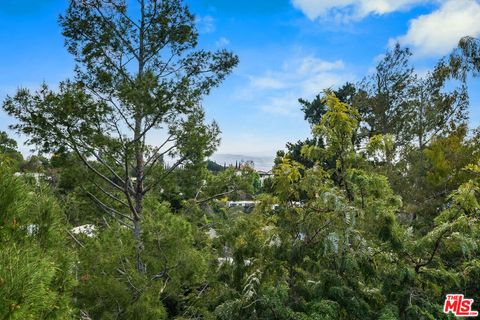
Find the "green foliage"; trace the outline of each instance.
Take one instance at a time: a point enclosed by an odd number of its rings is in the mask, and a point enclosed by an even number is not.
[[[225,167],[213,161],[209,160],[207,160],[207,169],[212,172],[220,172],[226,169],[225,168]]]
[[[398,43],[394,48],[388,51],[380,62],[376,66],[375,73],[370,76],[365,78],[359,85],[360,89],[357,95],[353,99],[353,104],[359,111],[362,115],[362,120],[369,125],[362,128],[362,134],[371,137],[378,134],[392,134],[395,138],[396,144],[403,145],[410,140],[408,129],[409,117],[404,113],[409,105],[409,93],[415,80],[415,75],[409,60],[412,52],[407,48],[401,48]]]
[[[299,99],[299,103],[301,104],[301,108],[304,113],[304,118],[313,126],[318,124],[327,110],[326,100],[321,95],[317,95],[312,101],[308,101],[303,99]],[[337,90],[333,91],[333,93],[340,101],[344,103],[351,104],[352,100],[355,95],[357,90],[352,83],[347,82],[347,83]]]
[[[62,212],[52,196],[47,190],[39,189],[34,192],[24,183],[14,176],[4,165],[0,165],[0,243],[2,247],[0,255],[0,316],[5,319],[67,319],[72,317],[73,313],[72,296],[72,288],[74,284],[73,271],[73,254],[71,250],[65,250],[68,246]]]
[[[168,205],[149,198],[145,205],[146,221],[142,236],[144,247],[142,257],[146,267],[146,273],[139,272],[136,268],[135,240],[129,229],[117,224],[111,224],[106,228],[99,231],[97,237],[81,239],[85,246],[79,249],[80,264],[78,265],[79,285],[76,289],[77,303],[79,309],[94,319],[163,319],[172,318],[190,312],[190,304],[194,302],[197,296],[191,292],[204,283],[207,267],[206,260],[208,253],[196,249],[193,245],[194,241],[192,227],[188,221],[177,215],[172,214]]]
[[[139,5],[121,1],[70,1],[65,14],[59,18],[67,49],[76,59],[75,78],[61,82],[55,91],[45,84],[35,91],[20,88],[15,95],[5,98],[3,109],[18,120],[11,128],[28,136],[27,142],[46,152],[73,153],[91,175],[75,181],[64,173],[61,187],[65,191],[78,182],[93,202],[104,211],[105,216],[117,218],[118,222],[131,228],[136,241],[138,271],[145,271],[141,260],[144,199],[150,191],[166,189],[167,179],[179,166],[197,169],[202,166],[205,158],[212,155],[219,143],[219,129],[216,123],[207,124],[200,100],[213,88],[219,85],[238,63],[238,57],[227,50],[208,51],[199,49],[195,18],[182,0],[142,0]],[[165,139],[152,146],[147,143],[153,135]],[[169,165],[165,158],[175,159]],[[188,196],[193,192],[185,187]]]
[[[462,80],[465,83],[469,75],[472,75],[478,77],[480,69],[480,63],[478,59],[480,48],[479,39],[470,36],[466,36],[461,38],[458,44],[458,47],[454,49],[452,53],[441,61],[441,64],[445,67],[444,72],[445,76],[451,77]]]
[[[275,190],[279,197],[284,200],[297,200],[299,196],[298,192],[292,186],[296,184],[300,180],[301,176],[300,170],[304,169],[302,165],[293,161],[286,157],[283,157],[281,163],[275,167],[274,172],[275,177],[274,182]]]
[[[13,139],[8,136],[6,132],[0,130],[0,161],[8,162],[10,167],[18,169],[23,160],[23,156],[17,149],[17,142]]]
[[[6,132],[2,131],[0,131],[0,153],[4,154],[5,153],[11,153],[16,151],[17,149],[17,142],[9,137],[8,136]]]
[[[68,49],[76,58],[75,80],[64,81],[56,91],[44,85],[35,93],[22,89],[4,102],[4,109],[19,120],[13,127],[28,135],[29,141],[39,149],[52,152],[50,159],[38,154],[23,161],[15,141],[0,131],[0,319],[239,319],[330,320],[365,319],[396,320],[453,318],[441,312],[446,293],[463,293],[467,298],[480,299],[480,235],[478,217],[480,210],[480,133],[467,130],[465,111],[467,107],[466,80],[468,74],[478,75],[478,39],[464,38],[457,49],[424,77],[417,76],[409,63],[410,51],[397,45],[378,63],[374,73],[356,85],[348,83],[337,90],[328,90],[311,101],[298,100],[312,129],[312,138],[287,145],[287,152],[278,152],[272,176],[261,185],[259,175],[249,164],[226,168],[207,160],[220,141],[217,123],[206,124],[200,101],[231,72],[239,59],[225,50],[210,52],[196,49],[199,40],[194,17],[181,0],[146,0],[130,8],[121,1],[96,0],[92,1],[71,1],[66,14],[60,18]],[[165,140],[155,147],[146,144],[148,133],[161,131]],[[71,227],[89,223],[95,226],[95,234],[73,233]],[[251,210],[229,207],[226,200],[251,200]],[[49,184],[27,178],[42,172]],[[458,87],[446,85],[452,77],[461,81]]]
[[[434,198],[442,204],[433,223],[416,227],[420,222],[405,219],[402,210],[419,210],[409,208],[412,197],[429,197],[421,192],[409,195],[405,189],[405,201],[394,192],[387,177],[378,172],[401,168],[405,161],[413,163],[411,158],[397,160],[393,158],[394,140],[392,135],[375,135],[367,143],[366,153],[357,152],[352,139],[360,121],[355,109],[342,103],[332,95],[326,95],[328,109],[313,130],[325,143],[323,147],[305,146],[302,154],[316,160],[316,165],[308,169],[286,156],[277,159],[274,172],[273,194],[277,197],[265,196],[259,198],[261,202],[250,216],[232,216],[232,223],[219,229],[219,242],[232,259],[228,266],[222,265],[220,279],[234,288],[234,292],[218,292],[226,300],[214,310],[220,318],[259,319],[438,319],[448,318],[441,311],[446,292],[457,292],[469,288],[468,295],[474,297],[478,286],[472,282],[471,276],[478,271],[474,259],[479,243],[475,215],[479,209],[477,179],[465,180],[466,177],[478,176],[480,170],[476,165],[462,166],[463,156],[472,160],[477,145],[466,139],[463,126],[447,136],[434,139],[421,154],[428,170],[420,174],[412,169],[402,178],[404,184],[411,174],[417,181],[434,189],[436,185],[450,188],[449,195]],[[328,158],[336,159],[336,167],[325,170],[323,165]],[[363,157],[371,157],[373,161],[369,162]]]

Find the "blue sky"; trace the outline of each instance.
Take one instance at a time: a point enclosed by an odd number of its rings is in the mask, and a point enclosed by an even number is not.
[[[370,72],[382,54],[395,40],[411,47],[414,53],[413,62],[420,72],[424,72],[455,46],[459,38],[464,35],[480,36],[480,3],[476,0],[246,0],[239,1],[222,0],[186,0],[195,15],[200,33],[200,46],[209,49],[225,47],[239,55],[241,63],[231,76],[204,100],[207,117],[218,122],[222,131],[222,143],[217,153],[222,154],[239,154],[255,156],[271,156],[287,142],[305,138],[311,132],[296,101],[300,97],[309,99],[326,88],[339,86],[347,81],[355,82]],[[67,0],[0,0],[0,100],[20,86],[35,88],[43,81],[53,84],[72,76],[73,60],[63,47],[63,41],[56,17],[66,8]],[[471,113],[472,125],[480,125],[479,90],[471,90]],[[13,120],[0,112],[0,130],[4,130]]]

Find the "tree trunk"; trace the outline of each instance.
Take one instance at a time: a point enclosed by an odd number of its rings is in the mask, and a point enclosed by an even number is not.
[[[143,114],[143,109],[140,103],[136,106],[135,123],[134,134],[136,163],[135,170],[136,181],[135,188],[135,201],[134,224],[134,236],[136,243],[136,266],[138,271],[142,273],[146,271],[141,258],[141,253],[144,247],[142,239],[141,222],[143,207],[144,188],[143,186],[145,162],[144,157],[144,146],[142,134]],[[144,25],[145,11],[144,0],[141,0],[141,26],[139,31],[140,33],[140,43],[138,65],[138,76],[139,80],[143,76],[144,70],[144,62],[143,58],[144,54],[144,47],[143,43],[144,39]]]
[[[134,236],[136,243],[136,265],[137,271],[141,272],[142,273],[146,271],[145,266],[142,261],[141,257],[141,253],[143,250],[143,242],[141,236],[141,230],[140,219],[136,218],[134,218]]]
[[[141,253],[143,249],[143,243],[141,235],[141,222],[143,207],[144,187],[143,189],[144,169],[145,164],[144,160],[143,144],[141,136],[142,120],[141,115],[137,115],[134,138],[136,142],[135,145],[135,155],[136,157],[135,174],[136,179],[135,184],[135,191],[134,195],[135,199],[135,208],[133,217],[134,227],[134,236],[136,243],[136,259],[137,269],[140,273],[145,271],[145,267],[142,262],[141,257]]]

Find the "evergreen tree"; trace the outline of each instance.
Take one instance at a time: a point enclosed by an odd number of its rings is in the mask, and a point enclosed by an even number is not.
[[[365,78],[360,85],[360,89],[354,100],[354,105],[362,115],[362,119],[368,126],[363,127],[363,135],[370,137],[380,134],[383,135],[390,134],[394,136],[395,146],[402,146],[410,141],[408,126],[410,119],[409,108],[412,87],[416,78],[414,70],[409,61],[412,52],[407,48],[403,48],[397,43],[393,49],[387,52],[383,59],[377,65],[374,74]]]
[[[87,168],[97,176],[98,189],[121,206],[121,211],[100,200],[95,194],[89,193],[91,198],[109,215],[118,219],[132,230],[137,242],[137,268],[144,271],[146,267],[141,259],[142,243],[142,222],[143,200],[147,193],[158,185],[176,168],[188,162],[199,162],[212,153],[218,143],[218,126],[214,123],[208,125],[204,123],[204,114],[200,104],[201,98],[226,77],[239,60],[236,56],[224,50],[210,52],[195,49],[199,40],[194,17],[181,0],[140,0],[138,4],[129,6],[122,0],[71,0],[66,13],[60,19],[68,50],[75,58],[77,63],[75,79],[61,83],[58,91],[50,90],[45,83],[35,94],[23,88],[13,97],[6,98],[4,109],[19,121],[13,128],[28,135],[30,143],[40,146],[44,151],[55,151],[59,148],[65,148],[76,153]],[[165,156],[175,158],[174,163],[154,180],[150,179],[152,171],[161,170]],[[165,138],[164,142],[154,146],[148,146],[147,139],[152,133]]]
[[[72,289],[75,282],[74,275],[74,254],[67,241],[67,232],[62,210],[50,193],[43,187],[38,187],[34,189],[19,178],[14,177],[9,168],[0,159],[0,244],[2,248],[0,252],[0,318],[5,319],[73,319],[73,312]]]

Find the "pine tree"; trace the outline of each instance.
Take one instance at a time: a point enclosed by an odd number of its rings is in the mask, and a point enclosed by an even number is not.
[[[67,240],[67,232],[61,209],[48,190],[41,187],[34,188],[14,176],[4,163],[0,163],[0,244],[2,248],[0,252],[0,318],[5,319],[66,319],[73,318],[72,288],[74,284],[74,256]]]

